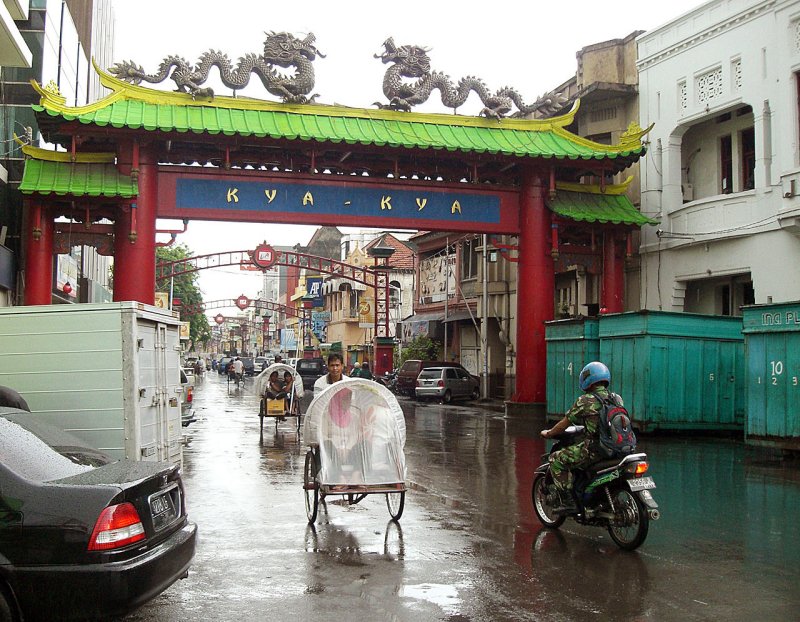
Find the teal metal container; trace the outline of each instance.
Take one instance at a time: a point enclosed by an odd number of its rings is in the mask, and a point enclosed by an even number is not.
[[[600,360],[609,366],[612,376],[612,389],[621,395],[638,429],[645,431],[661,429],[681,430],[744,431],[744,349],[741,318],[644,310],[639,312],[603,316],[599,321]]]
[[[599,359],[598,319],[567,319],[547,322],[545,328],[546,353],[547,357],[547,387],[546,396],[548,417],[561,417],[580,394],[577,377],[581,369],[589,362]]]
[[[747,416],[745,430],[747,443],[772,446],[784,449],[800,450],[800,301],[787,303],[748,306],[743,309],[746,367],[746,394]]]

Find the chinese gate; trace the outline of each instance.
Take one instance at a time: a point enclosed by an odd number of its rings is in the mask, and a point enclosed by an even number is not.
[[[351,226],[518,235],[515,403],[542,403],[545,398],[545,357],[544,322],[553,318],[554,263],[559,255],[560,232],[581,219],[545,203],[571,194],[560,190],[562,181],[575,185],[588,175],[603,181],[636,161],[644,152],[641,129],[632,127],[619,145],[600,145],[567,132],[577,108],[562,116],[547,120],[491,119],[303,104],[285,104],[230,97],[207,98],[152,90],[123,82],[99,70],[102,84],[113,91],[106,99],[81,108],[71,108],[56,90],[38,87],[42,100],[35,108],[44,137],[68,150],[56,153],[26,146],[28,159],[21,189],[26,196],[25,304],[51,304],[52,258],[57,236],[54,219],[64,214],[83,224],[82,241],[109,244],[109,228],[100,221],[113,220],[114,299],[153,303],[155,286],[156,218]],[[622,247],[627,231],[643,223],[632,205],[625,216],[606,219],[591,214],[587,221],[602,225],[604,306],[610,311],[622,310]]]

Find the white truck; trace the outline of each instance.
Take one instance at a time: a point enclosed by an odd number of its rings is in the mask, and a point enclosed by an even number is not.
[[[25,398],[32,412],[54,426],[67,431],[116,458],[151,461],[162,460],[180,464],[182,460],[181,400],[183,389],[180,379],[180,323],[177,313],[134,302],[12,307],[0,308],[0,383],[16,390]]]

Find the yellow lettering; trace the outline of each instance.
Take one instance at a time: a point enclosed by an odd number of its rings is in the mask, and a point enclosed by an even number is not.
[[[391,210],[392,208],[390,201],[391,201],[391,196],[383,196],[381,200],[381,210],[387,210],[385,209]]]
[[[305,205],[310,204],[312,207],[314,203],[312,192],[306,192],[303,198],[302,204],[305,206]]]
[[[418,211],[422,211],[426,205],[427,203],[427,199],[425,198],[416,198],[416,203],[418,207]]]
[[[460,204],[457,199],[452,205],[451,208],[451,214],[457,213],[456,212],[456,211],[460,214],[462,213]]]
[[[264,193],[268,200],[268,203],[270,203],[275,199],[276,195],[276,191],[277,190],[274,189],[270,190],[265,190]]]
[[[227,192],[227,202],[229,203],[233,202],[238,203],[239,199],[237,195],[238,191],[238,188],[229,188]]]

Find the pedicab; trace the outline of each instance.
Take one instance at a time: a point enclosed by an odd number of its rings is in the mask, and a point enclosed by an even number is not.
[[[265,416],[275,419],[275,426],[277,431],[278,422],[289,417],[297,417],[297,430],[300,431],[300,399],[304,394],[302,378],[293,367],[283,363],[275,363],[265,368],[256,378],[255,389],[260,398],[259,416],[260,420],[260,431],[263,437],[263,428]],[[277,372],[279,381],[283,386],[285,373],[289,372],[293,379],[291,387],[288,391],[284,390],[279,393],[269,391],[270,377],[273,372]]]
[[[315,523],[320,502],[329,496],[341,495],[349,505],[357,504],[370,494],[385,494],[390,517],[396,521],[402,516],[406,492],[404,450],[406,431],[403,413],[394,395],[384,386],[369,379],[343,379],[330,385],[314,397],[306,412],[303,429],[304,442],[311,448],[306,452],[304,472],[304,489],[308,523]]]

